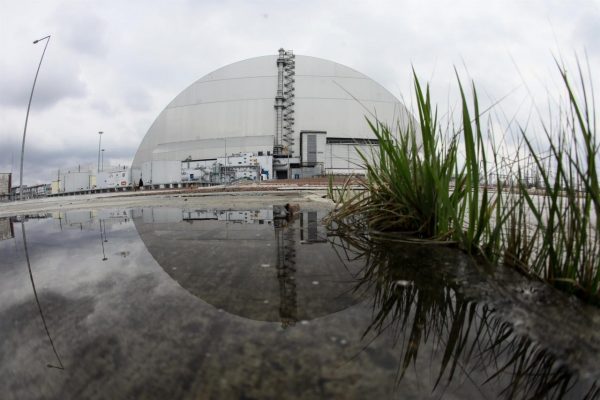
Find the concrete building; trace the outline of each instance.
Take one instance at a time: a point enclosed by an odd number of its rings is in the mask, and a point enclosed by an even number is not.
[[[92,165],[78,165],[67,168],[63,168],[57,172],[57,179],[51,182],[51,194],[85,192],[90,190],[96,188],[96,174]]]
[[[32,186],[23,185],[22,191],[24,199],[29,199],[45,197],[51,194],[52,187],[51,184],[38,184],[36,185],[30,185]],[[21,197],[21,186],[16,186],[11,189],[11,193],[10,198],[15,199]]]
[[[12,173],[0,173],[0,200],[8,200],[10,199],[12,183]]]
[[[109,167],[104,170],[97,173],[96,178],[96,184],[95,189],[111,189],[113,190],[127,188],[132,186],[131,177],[131,172],[129,167],[125,166],[115,166],[113,167]]]
[[[132,180],[137,183],[141,177],[146,185],[169,186],[194,182],[210,184],[246,179],[298,178],[307,176],[354,173],[361,170],[357,147],[369,154],[376,145],[376,138],[365,121],[365,117],[376,118],[394,129],[414,121],[407,109],[387,90],[361,73],[335,62],[313,57],[296,55],[280,48],[278,55],[257,57],[231,64],[208,74],[191,85],[172,100],[153,123],[138,149],[132,165]]]

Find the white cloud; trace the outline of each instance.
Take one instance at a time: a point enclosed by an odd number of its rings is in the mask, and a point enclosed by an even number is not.
[[[587,51],[590,63],[596,66],[600,63],[600,13],[598,0],[576,0],[569,2],[554,0],[480,2],[475,0],[439,1],[284,1],[151,1],[15,1],[0,0],[0,123],[0,169],[10,168],[11,154],[19,153],[26,103],[42,48],[31,41],[47,34],[53,34],[40,74],[29,125],[26,161],[35,167],[35,174],[25,174],[25,180],[48,181],[56,164],[79,158],[82,164],[95,162],[97,155],[97,131],[103,130],[106,153],[121,161],[131,157],[152,122],[173,97],[198,78],[226,64],[258,55],[274,54],[279,47],[291,48],[297,53],[331,59],[359,70],[382,84],[399,97],[410,99],[412,95],[411,70],[413,66],[422,79],[430,81],[433,93],[443,113],[453,105],[456,92],[454,66],[458,69],[466,84],[469,78],[475,79],[483,100],[491,103],[511,93],[501,104],[506,115],[527,114],[529,108],[519,105],[530,95],[538,101],[546,99],[546,90],[556,93],[558,75],[552,59],[553,53],[571,60],[573,53]]]

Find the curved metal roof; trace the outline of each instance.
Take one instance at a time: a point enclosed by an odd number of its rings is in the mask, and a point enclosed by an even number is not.
[[[152,153],[159,146],[189,142],[192,148],[194,141],[232,137],[251,137],[275,135],[276,123],[275,99],[278,81],[277,55],[252,58],[231,64],[211,72],[191,85],[174,98],[159,115],[148,131],[136,153],[133,163],[134,167],[152,159]],[[326,131],[328,137],[345,138],[375,138],[365,121],[365,116],[375,117],[393,127],[399,123],[404,125],[411,117],[405,107],[386,89],[366,76],[346,66],[320,58],[297,55],[295,59],[295,136],[302,131]],[[214,156],[223,154],[223,150],[217,149]],[[298,152],[298,140],[293,151]]]

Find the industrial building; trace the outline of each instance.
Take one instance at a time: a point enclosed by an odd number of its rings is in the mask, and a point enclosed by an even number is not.
[[[98,172],[92,165],[79,165],[73,167],[61,169],[57,171],[57,179],[51,182],[51,189],[49,194],[54,195],[94,192],[126,190],[132,187],[131,175],[131,169],[126,166],[111,166]]]
[[[97,173],[95,183],[96,183],[95,188],[101,190],[110,189],[114,190],[127,188],[132,186],[130,168],[126,166],[111,166]]]
[[[295,55],[290,51],[280,49],[278,54],[253,58],[231,64],[210,73],[192,84],[173,99],[154,121],[139,147],[132,164],[132,181],[138,183],[141,177],[145,185],[156,187],[174,187],[191,183],[202,184],[228,183],[243,180],[294,179],[329,174],[349,174],[361,171],[361,162],[357,149],[368,155],[377,149],[377,142],[364,117],[381,121],[396,130],[413,122],[413,118],[406,108],[387,90],[361,73],[338,63],[314,57]]]
[[[57,171],[56,178],[52,183],[23,189],[25,198],[55,195],[127,190],[142,181],[144,186],[153,188],[224,184],[242,181],[259,181],[277,179],[295,179],[327,175],[344,175],[364,172],[359,151],[368,157],[378,150],[377,141],[365,118],[380,121],[396,131],[416,122],[404,105],[382,86],[359,72],[338,63],[314,57],[296,55],[281,48],[278,54],[253,58],[231,64],[210,73],[192,84],[173,99],[158,116],[143,139],[136,153],[131,167],[117,166],[99,170],[93,165],[79,165]],[[8,199],[20,189],[11,188],[11,174],[0,174],[0,198]]]
[[[20,198],[22,193],[22,199],[31,199],[45,197],[51,194],[51,184],[38,184],[29,186],[27,185],[23,185],[22,190],[20,186],[16,186],[11,188],[10,198],[15,199]]]
[[[0,173],[0,200],[9,200],[11,195],[12,181],[12,173]]]
[[[96,175],[92,165],[78,165],[72,167],[60,169],[57,173],[57,179],[51,182],[51,194],[82,192],[86,192],[96,187]]]

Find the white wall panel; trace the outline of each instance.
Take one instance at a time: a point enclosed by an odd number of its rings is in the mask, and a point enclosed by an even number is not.
[[[70,192],[90,189],[90,172],[74,172],[72,173],[68,173],[63,175],[64,184],[64,188],[66,192]]]
[[[190,141],[165,143],[157,146],[154,150],[152,156],[152,160],[181,160],[190,159],[195,160],[208,159],[225,156],[225,153],[230,154],[250,152],[257,153],[260,151],[265,155],[272,150],[274,137],[272,135],[264,136],[230,137],[221,139],[203,139]]]
[[[327,172],[335,172],[335,170],[358,170],[362,169],[364,162],[357,151],[359,150],[370,160],[372,160],[372,156],[377,153],[378,145],[360,144],[327,144],[326,157],[326,168],[331,171]]]
[[[155,185],[160,184],[169,184],[181,182],[181,161],[152,161],[151,184]]]

